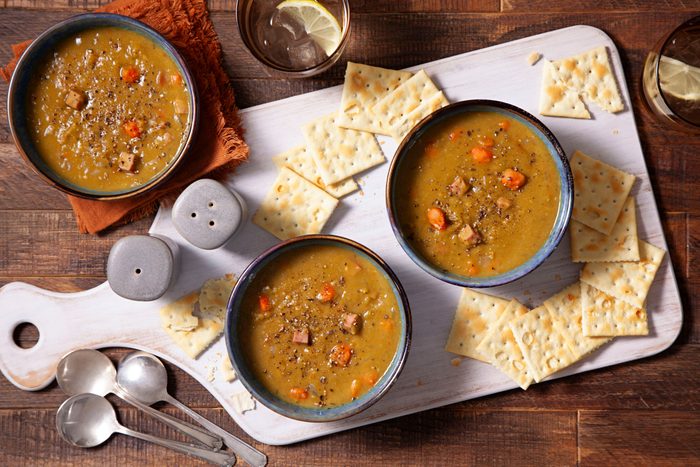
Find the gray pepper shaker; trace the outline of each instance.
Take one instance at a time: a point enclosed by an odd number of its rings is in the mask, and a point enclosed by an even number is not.
[[[177,276],[179,251],[177,244],[166,237],[155,235],[136,235],[119,239],[111,248],[107,263],[107,278],[111,288],[117,294],[124,298],[140,301],[150,301],[161,297],[175,280]]]
[[[219,182],[209,179],[202,179],[193,183],[184,190],[174,203],[172,210],[172,221],[179,234],[196,247],[209,250],[221,247],[238,232],[247,216],[247,208],[242,197]]]

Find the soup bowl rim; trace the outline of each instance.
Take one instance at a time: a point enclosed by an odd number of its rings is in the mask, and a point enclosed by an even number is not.
[[[412,323],[410,307],[407,296],[396,274],[380,256],[365,246],[351,239],[335,235],[312,234],[296,237],[277,244],[258,255],[244,270],[231,293],[227,306],[226,322],[224,328],[227,353],[240,381],[249,393],[269,409],[288,418],[309,422],[328,422],[343,419],[357,414],[367,409],[384,396],[394,384],[403,369],[411,347]],[[239,306],[254,277],[278,257],[298,248],[311,247],[321,245],[339,246],[358,253],[373,264],[384,276],[390,282],[396,298],[401,319],[401,334],[393,357],[388,367],[373,388],[355,400],[332,408],[307,408],[284,401],[273,395],[251,374],[239,345],[235,328],[240,317]]]
[[[192,145],[199,122],[199,97],[196,83],[185,60],[177,49],[155,29],[136,19],[113,13],[83,13],[68,18],[55,24],[36,37],[23,52],[13,71],[8,88],[7,113],[9,125],[13,141],[25,163],[43,180],[51,186],[69,195],[81,198],[104,201],[128,198],[147,192],[160,185],[172,176],[184,160]],[[189,100],[189,123],[183,134],[180,146],[166,167],[153,177],[142,184],[131,188],[101,191],[88,189],[67,181],[36,159],[41,159],[23,126],[28,126],[25,112],[26,102],[20,102],[20,96],[25,97],[28,84],[25,78],[39,67],[52,44],[70,37],[81,31],[101,27],[112,27],[133,31],[144,36],[167,54],[175,63],[182,75],[188,90]]]
[[[565,152],[553,133],[545,124],[528,112],[512,104],[501,101],[486,99],[470,99],[456,102],[441,108],[427,116],[416,125],[401,141],[390,164],[386,180],[385,201],[388,218],[395,237],[402,249],[417,266],[434,277],[447,283],[463,287],[482,288],[501,286],[525,277],[538,267],[556,250],[565,234],[572,214],[574,195],[574,186],[570,166]],[[427,129],[433,126],[465,113],[477,111],[494,111],[526,123],[529,130],[548,146],[548,152],[555,163],[560,182],[559,208],[551,229],[545,243],[521,265],[497,275],[484,277],[467,276],[444,270],[422,257],[405,237],[398,218],[394,201],[400,164]]]

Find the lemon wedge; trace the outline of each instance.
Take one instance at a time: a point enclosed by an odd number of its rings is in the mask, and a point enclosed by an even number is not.
[[[329,57],[333,54],[340,44],[342,36],[341,28],[335,17],[323,6],[315,0],[286,0],[277,5],[278,10],[286,12],[301,24],[302,24],[306,32],[324,51]]]
[[[659,67],[659,77],[661,89],[664,93],[669,94],[679,99],[686,100],[700,100],[700,68],[689,65],[681,61],[665,56],[661,56]]]

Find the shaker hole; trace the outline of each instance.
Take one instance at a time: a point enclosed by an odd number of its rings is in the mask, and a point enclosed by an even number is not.
[[[198,215],[194,212],[192,212],[191,215],[192,218],[196,218],[197,216]]]
[[[212,227],[215,225],[215,221],[214,220],[210,220],[212,221],[209,221],[209,226]]]
[[[134,272],[138,275],[141,274],[142,270],[140,268],[136,268]]]
[[[211,201],[208,203],[208,207],[211,208],[215,207],[214,206],[214,202],[212,201]]]
[[[14,344],[23,349],[29,349],[35,346],[39,339],[39,333],[38,328],[33,324],[28,322],[24,322],[17,325],[13,331],[12,337]]]

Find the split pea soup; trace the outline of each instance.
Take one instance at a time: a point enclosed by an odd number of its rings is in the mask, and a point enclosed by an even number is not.
[[[29,132],[36,150],[50,171],[77,187],[98,192],[129,191],[147,183],[164,171],[179,152],[191,125],[190,93],[176,63],[158,43],[136,32],[116,27],[105,26],[85,30],[64,39],[56,44],[29,83],[27,109]]]
[[[245,364],[257,380],[275,397],[298,406],[313,408],[331,408],[351,402],[369,391],[381,378],[394,358],[400,340],[401,312],[391,284],[382,271],[364,257],[349,249],[330,245],[302,246],[281,254],[257,274],[247,289],[242,301],[237,336]]]
[[[400,228],[411,247],[428,262],[444,271],[471,277],[486,277],[499,275],[526,263],[545,243],[556,221],[560,198],[560,183],[557,168],[544,142],[521,122],[496,112],[483,111],[458,114],[427,130],[405,156],[397,173],[395,207]]]

